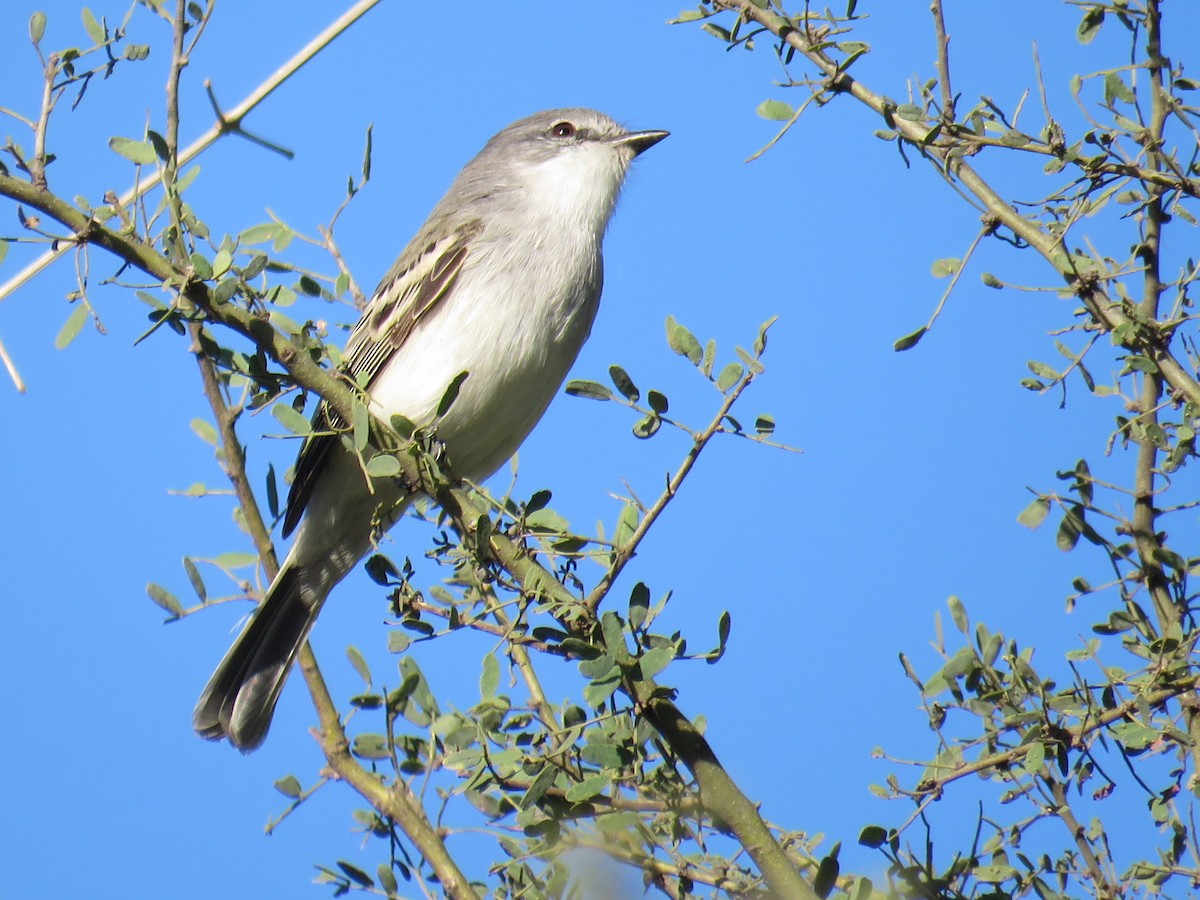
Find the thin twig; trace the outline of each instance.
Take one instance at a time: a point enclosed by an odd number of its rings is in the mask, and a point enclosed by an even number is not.
[[[270,76],[233,109],[221,115],[213,126],[178,155],[177,168],[181,168],[226,134],[240,132],[242,120],[336,37],[382,0],[360,0],[355,4]],[[62,256],[72,246],[68,241],[41,255],[0,286],[0,303]],[[155,173],[121,195],[118,201],[120,205],[126,206],[160,183],[161,174]]]
[[[26,392],[26,385],[2,340],[0,340],[0,359],[9,375],[17,391],[22,394]]]
[[[693,442],[682,462],[652,507],[648,509],[624,545],[616,549],[607,570],[585,600],[585,608],[594,613],[626,565],[634,556],[642,540],[676,495],[693,468],[700,455],[714,436],[725,431],[723,426],[726,417],[742,394],[755,379],[754,371],[747,371],[740,380],[729,392],[707,427],[701,432],[693,436]]]
[[[946,32],[942,0],[931,0],[931,10],[934,19],[937,50],[936,66],[942,99],[942,120],[948,123],[955,122],[955,102],[951,84],[948,50],[950,38]]]

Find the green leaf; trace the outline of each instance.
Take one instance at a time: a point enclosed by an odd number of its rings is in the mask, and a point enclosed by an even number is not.
[[[1017,877],[1017,870],[1009,865],[984,865],[971,869],[971,875],[980,882],[989,883],[999,883]]]
[[[614,658],[618,651],[623,651],[627,649],[624,635],[623,626],[619,616],[614,612],[608,611],[602,614],[600,623],[605,646]]]
[[[705,345],[703,357],[700,367],[702,372],[706,378],[712,379],[712,372],[717,350],[716,340],[710,339]]]
[[[698,340],[687,328],[677,323],[673,316],[668,316],[666,322],[666,331],[668,344],[673,351],[679,355],[687,357],[695,365],[699,366],[703,358],[703,349]]]
[[[398,881],[387,863],[380,863],[377,868],[377,877],[381,886],[390,897],[398,893]]]
[[[634,424],[632,431],[635,437],[642,439],[647,439],[651,437],[659,431],[661,427],[662,421],[658,416],[650,414],[644,417]]]
[[[1041,743],[1034,743],[1025,757],[1022,763],[1023,768],[1028,772],[1032,773],[1036,773],[1040,771],[1045,762],[1045,745]]]
[[[78,335],[87,319],[88,313],[87,305],[79,302],[58,333],[54,341],[54,347],[60,350],[66,348]]]
[[[1077,29],[1077,38],[1080,44],[1090,44],[1098,33],[1104,21],[1105,11],[1102,7],[1091,7],[1086,11],[1082,20]]]
[[[147,594],[154,603],[171,614],[174,618],[178,618],[184,614],[184,609],[176,597],[164,588],[154,583],[149,583],[146,587]]]
[[[403,580],[400,572],[388,557],[378,553],[370,556],[365,565],[365,570],[368,576],[378,585],[387,586],[399,583]]]
[[[368,664],[359,650],[351,644],[346,650],[346,655],[349,662],[362,679],[369,689],[372,684],[372,679]]]
[[[147,138],[154,150],[157,159],[166,162],[170,157],[170,149],[163,137],[155,131],[147,129]]]
[[[527,515],[545,508],[553,497],[552,492],[548,490],[543,489],[535,492],[525,504],[525,511]]]
[[[935,277],[940,278],[947,277],[956,273],[961,266],[961,260],[956,258],[942,258],[934,261],[931,266],[931,274]]]
[[[394,414],[389,417],[389,423],[394,431],[402,438],[406,440],[410,440],[417,429],[415,423],[403,416],[398,414]]]
[[[623,505],[614,529],[613,542],[615,548],[622,549],[629,543],[638,525],[640,518],[640,513],[638,508],[634,503],[626,501]]]
[[[298,322],[276,310],[272,309],[268,315],[268,321],[277,328],[284,332],[291,337],[298,337],[303,330]]]
[[[964,606],[959,598],[952,594],[948,599],[948,605],[954,625],[962,634],[967,634],[969,627],[969,621],[967,613]]]
[[[605,774],[594,774],[575,784],[567,790],[565,796],[568,801],[574,803],[580,803],[600,794],[608,787],[609,779]]]
[[[361,170],[362,178],[364,184],[370,179],[372,162],[373,136],[373,125],[369,125],[366,130],[364,153]]]
[[[283,224],[279,224],[275,238],[272,245],[273,249],[277,252],[281,252],[289,246],[294,236],[294,232]]]
[[[918,344],[928,330],[926,326],[922,326],[921,328],[895,341],[893,349],[897,352],[907,351]]]
[[[29,22],[29,35],[32,42],[36,45],[41,41],[44,36],[47,18],[45,14],[40,11],[36,11],[31,16]]]
[[[277,519],[280,514],[278,486],[276,474],[272,463],[268,465],[268,470],[266,476],[266,489],[268,504],[268,509],[271,517]]]
[[[293,799],[298,799],[302,793],[302,788],[297,778],[290,774],[273,782],[275,788],[282,794],[287,797]]]
[[[525,523],[531,530],[546,533],[554,533],[561,534],[569,531],[569,521],[552,509],[544,508],[528,514],[525,519]]]
[[[723,611],[718,622],[718,647],[706,654],[705,659],[710,664],[714,664],[722,658],[726,650],[728,640],[731,630],[731,617],[729,611]]]
[[[882,846],[888,839],[888,833],[884,828],[874,825],[869,825],[863,828],[858,839],[858,843],[865,847],[876,849]]]
[[[194,433],[205,442],[212,446],[217,446],[218,442],[217,432],[212,424],[203,419],[195,418],[190,421],[190,426]]]
[[[997,290],[1004,288],[1004,283],[993,274],[985,272],[981,276],[984,285]]]
[[[518,803],[519,808],[523,810],[536,805],[539,801],[553,785],[559,771],[554,765],[546,764],[539,772]]]
[[[368,475],[377,478],[387,478],[394,477],[400,474],[401,468],[399,461],[388,453],[378,453],[368,462],[366,467]]]
[[[767,436],[774,433],[776,425],[773,416],[767,414],[763,414],[756,417],[755,424],[755,430],[761,436]]]
[[[277,284],[270,287],[264,294],[264,300],[268,303],[280,307],[285,307],[290,306],[297,300],[297,294],[290,288],[284,285]],[[298,329],[291,329],[295,331]]]
[[[652,679],[666,668],[675,658],[675,652],[673,648],[657,647],[646,652],[638,661],[638,666],[643,679]]]
[[[480,680],[480,693],[483,698],[494,697],[498,689],[500,677],[500,664],[494,655],[489,654],[484,657],[482,673]]]
[[[137,164],[148,165],[155,163],[157,156],[152,145],[147,141],[139,141],[114,135],[108,142],[110,149],[125,158]]]
[[[669,405],[667,397],[663,394],[655,390],[650,390],[647,397],[648,404],[654,412],[661,416],[668,411]]]
[[[757,115],[765,119],[773,121],[784,121],[790,119],[794,114],[793,107],[789,104],[780,100],[768,99],[759,104],[756,108]]]
[[[251,227],[240,233],[237,238],[239,244],[257,244],[275,240],[280,232],[280,226],[275,223],[263,223]],[[246,273],[243,277],[250,278],[255,277],[261,269],[251,273]],[[263,260],[264,266],[266,261],[265,256]]]
[[[1037,497],[1017,517],[1018,523],[1031,530],[1037,529],[1043,522],[1047,516],[1051,507],[1050,501],[1042,497]]]
[[[1069,552],[1076,546],[1082,530],[1082,517],[1074,506],[1065,514],[1056,535],[1056,543],[1059,549],[1064,552]]]
[[[255,278],[264,271],[268,262],[268,257],[264,254],[259,254],[255,253],[242,269],[241,274],[243,279],[248,281]]]
[[[640,399],[640,392],[626,371],[621,367],[613,364],[609,369],[610,376],[617,390],[628,400],[635,403]]]
[[[816,874],[814,878],[813,891],[823,900],[829,896],[835,886],[840,870],[840,865],[836,857],[836,853],[831,853],[820,860]]]
[[[365,888],[374,888],[374,882],[367,873],[348,862],[338,860],[337,865],[349,879]]]
[[[207,281],[213,277],[213,267],[210,261],[200,253],[192,253],[189,260],[196,277],[203,281]]]
[[[724,393],[731,389],[743,376],[745,371],[743,366],[739,363],[735,362],[731,362],[724,367],[719,374],[716,382],[718,389]]]
[[[594,709],[598,709],[603,706],[612,695],[620,687],[620,676],[619,671],[614,670],[614,672],[603,678],[589,682],[585,687],[583,693],[585,702]]]
[[[230,251],[226,249],[221,249],[216,254],[211,264],[211,268],[210,277],[219,279],[228,272],[232,264],[232,255]]]
[[[225,278],[227,279],[219,283],[212,291],[212,302],[218,306],[225,304],[234,298],[234,294],[238,293],[238,288],[241,287],[236,278]]]
[[[276,402],[272,408],[272,414],[282,426],[293,434],[305,436],[311,434],[312,428],[310,420],[285,402]]]
[[[1057,370],[1044,363],[1037,361],[1028,361],[1027,366],[1032,373],[1040,378],[1046,379],[1052,381],[1058,380],[1060,376]]]
[[[602,401],[613,400],[612,391],[607,387],[594,381],[572,380],[565,385],[565,392],[569,395]]]
[[[1110,72],[1105,75],[1104,86],[1104,99],[1105,105],[1112,106],[1118,100],[1127,103],[1132,103],[1136,100],[1133,92],[1117,72]]]
[[[1153,375],[1158,374],[1159,370],[1157,364],[1151,359],[1147,357],[1137,356],[1130,356],[1125,358],[1126,365],[1130,370],[1134,370]]]
[[[648,587],[642,582],[638,582],[631,591],[628,614],[630,627],[635,630],[641,629],[647,620],[649,607],[650,595]]]
[[[389,653],[404,653],[411,645],[411,639],[401,631],[393,630],[388,633],[387,648]]]
[[[765,367],[757,358],[740,346],[735,346],[735,352],[749,371],[756,375],[760,374],[765,371]]]
[[[259,558],[257,554],[249,552],[229,552],[218,555],[212,562],[218,566],[227,569],[234,569],[246,567],[258,563]]]
[[[207,591],[201,575],[191,558],[185,556],[183,559],[183,565],[188,578],[193,588],[199,599],[204,603],[207,598]]]
[[[383,734],[363,734],[355,737],[351,745],[351,752],[356,756],[362,759],[373,760],[388,759],[390,755],[390,750],[387,739]]]
[[[356,398],[353,407],[353,422],[352,431],[354,448],[360,453],[366,448],[370,433],[370,415],[366,404]]]
[[[8,251],[8,241],[0,238],[0,263],[2,263],[6,256]]]
[[[105,29],[96,19],[93,13],[87,7],[83,7],[81,11],[81,15],[84,28],[88,36],[95,44],[99,45],[104,43],[106,39]]]

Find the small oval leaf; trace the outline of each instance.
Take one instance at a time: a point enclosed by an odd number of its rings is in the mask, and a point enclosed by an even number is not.
[[[118,154],[134,163],[145,165],[154,164],[157,158],[154,148],[148,141],[136,141],[132,139],[118,136],[109,139],[109,147]]]
[[[68,318],[60,330],[54,341],[54,347],[60,350],[65,348],[77,337],[86,321],[88,312],[85,304],[79,303]]]
[[[780,100],[768,99],[759,104],[756,109],[757,115],[765,119],[772,121],[784,121],[790,119],[794,113],[793,107],[789,104]]]
[[[311,423],[308,418],[284,402],[277,402],[272,408],[272,414],[283,427],[294,434],[301,435],[309,435],[312,431]]]
[[[611,389],[594,381],[572,380],[565,387],[565,392],[570,395],[601,401],[607,401],[613,399],[613,395]]]
[[[893,351],[900,352],[905,351],[917,345],[928,330],[926,326],[922,326],[921,328],[895,341]]]

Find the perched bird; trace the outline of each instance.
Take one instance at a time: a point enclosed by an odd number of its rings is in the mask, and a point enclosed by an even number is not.
[[[463,372],[468,373],[451,408],[436,424],[436,435],[455,474],[474,480],[485,479],[510,458],[544,413],[590,333],[602,289],[602,240],[628,168],[635,156],[667,137],[666,131],[628,131],[603,114],[586,108],[547,110],[515,122],[495,135],[465,167],[381,282],[350,337],[342,359],[345,374],[367,389],[371,410],[385,420],[398,414],[419,425],[431,422],[450,383]],[[328,594],[399,517],[412,499],[395,478],[375,478],[369,486],[359,461],[328,428],[335,418],[324,404],[317,412],[318,435],[306,440],[297,460],[283,525],[284,537],[296,529],[296,538],[264,600],[215,671],[194,709],[193,726],[205,739],[227,739],[245,753],[262,744],[287,675]]]

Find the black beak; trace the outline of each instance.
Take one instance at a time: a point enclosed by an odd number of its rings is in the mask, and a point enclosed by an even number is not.
[[[612,143],[616,145],[625,145],[631,147],[637,156],[670,135],[669,132],[660,130],[647,130],[649,131],[630,132],[611,139]]]

